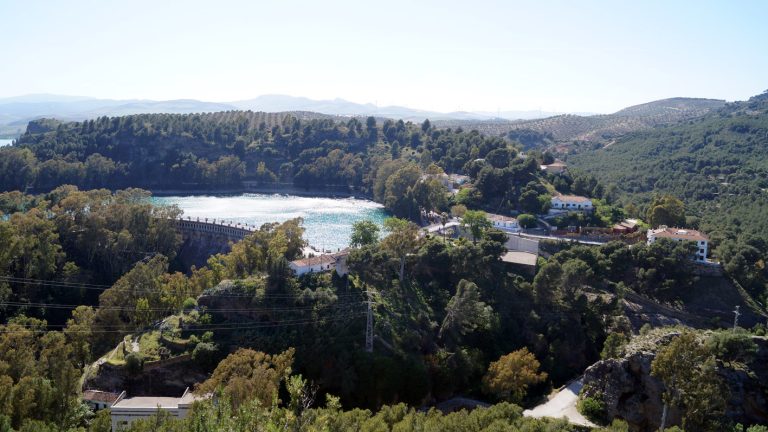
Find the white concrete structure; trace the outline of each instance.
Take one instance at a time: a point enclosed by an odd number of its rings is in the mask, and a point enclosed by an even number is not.
[[[695,254],[695,261],[700,262],[707,262],[708,244],[709,240],[707,236],[696,230],[676,228],[671,228],[663,225],[656,229],[647,230],[647,244],[650,245],[660,238],[667,238],[676,241],[693,241],[697,246],[697,250]]]
[[[556,195],[551,198],[551,210],[570,211],[582,211],[591,212],[593,209],[593,205],[591,199],[585,197],[573,195]]]
[[[515,235],[508,235],[505,245],[506,249],[512,251],[519,251],[531,253],[538,255],[539,251],[539,241],[534,239],[525,238]]]
[[[492,222],[494,228],[504,231],[511,232],[519,232],[520,228],[519,224],[516,218],[495,214],[488,213],[486,216],[488,220]]]
[[[192,404],[196,401],[203,400],[207,398],[193,395],[187,388],[181,398],[169,397],[161,397],[145,396],[125,398],[125,392],[122,393],[118,399],[111,407],[111,415],[112,431],[115,432],[127,429],[134,421],[151,417],[161,410],[168,412],[171,416],[182,419],[187,416]]]
[[[336,273],[340,276],[344,276],[348,274],[349,270],[347,263],[347,258],[349,254],[349,250],[345,249],[331,255],[335,258],[335,267]]]

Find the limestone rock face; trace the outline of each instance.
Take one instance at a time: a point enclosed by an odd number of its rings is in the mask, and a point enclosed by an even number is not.
[[[629,424],[632,431],[655,431],[659,429],[663,408],[662,397],[665,387],[661,381],[650,375],[651,366],[657,350],[680,333],[673,331],[653,337],[638,346],[629,346],[624,357],[597,362],[585,371],[583,395],[604,401],[608,419],[618,418],[623,419]],[[768,339],[757,337],[752,338],[758,346],[758,354],[745,365],[731,365],[718,361],[718,373],[730,391],[726,412],[727,416],[735,422],[746,424],[768,424]],[[668,414],[667,426],[680,425],[683,413],[675,407],[671,407]]]

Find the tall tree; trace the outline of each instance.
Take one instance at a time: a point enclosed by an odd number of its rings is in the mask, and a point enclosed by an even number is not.
[[[712,354],[693,332],[684,332],[675,338],[666,346],[658,351],[651,365],[651,374],[661,380],[666,388],[662,397],[664,405],[660,430],[665,430],[669,406],[677,406],[684,409],[684,428],[688,430],[712,430],[713,423],[724,414],[725,403],[721,381],[714,370],[715,364]]]
[[[459,346],[462,337],[474,331],[489,328],[491,322],[492,308],[481,301],[479,289],[476,284],[463,279],[458,283],[455,295],[450,300],[446,308],[446,314],[441,325],[438,337],[442,340],[448,340],[452,346]]]
[[[371,220],[362,220],[354,223],[352,229],[350,245],[354,247],[360,247],[375,244],[379,238],[379,226]]]
[[[485,392],[502,399],[517,403],[523,400],[529,386],[545,381],[548,375],[544,372],[539,372],[540,363],[533,354],[525,347],[521,349],[502,356],[496,361],[490,364],[487,372],[483,378],[483,387]]]
[[[403,283],[405,274],[405,264],[406,258],[409,254],[413,253],[418,244],[418,230],[416,225],[404,219],[394,218],[387,218],[384,222],[385,229],[389,234],[385,237],[381,244],[383,249],[398,258],[399,264],[399,269],[398,273],[400,282]]]
[[[485,212],[481,211],[469,210],[464,213],[462,220],[462,225],[469,228],[473,238],[473,242],[477,242],[478,239],[482,237],[483,233],[488,229],[492,227],[492,223],[487,218]]]
[[[649,205],[646,218],[651,227],[657,227],[661,225],[673,227],[684,227],[686,223],[686,217],[685,208],[683,202],[674,196],[669,195],[655,196],[650,205]]]

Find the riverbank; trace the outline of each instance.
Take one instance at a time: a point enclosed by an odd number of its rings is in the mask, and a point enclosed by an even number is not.
[[[189,196],[193,195],[224,196],[238,195],[247,193],[264,194],[292,195],[302,197],[312,198],[316,197],[321,198],[354,198],[374,201],[372,195],[366,193],[358,190],[342,189],[330,189],[326,188],[320,189],[309,189],[285,185],[273,186],[249,184],[247,182],[244,185],[235,187],[221,188],[188,188],[178,189],[152,188],[146,189],[151,192],[153,196]]]

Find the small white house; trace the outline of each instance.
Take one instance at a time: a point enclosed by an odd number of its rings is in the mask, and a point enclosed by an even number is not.
[[[578,211],[591,212],[593,209],[593,205],[591,199],[586,197],[573,195],[556,195],[551,198],[551,210],[564,211]]]
[[[551,164],[545,165],[540,165],[541,170],[551,174],[561,174],[567,170],[567,165],[561,161],[557,160]]]
[[[85,390],[83,392],[82,399],[94,412],[103,409],[110,407],[120,398],[121,394],[97,390]]]
[[[520,232],[520,226],[516,218],[511,217],[502,215],[494,214],[486,214],[487,219],[492,222],[494,228],[504,231],[509,232]]]
[[[329,271],[335,269],[337,259],[332,255],[327,255],[322,255],[304,258],[290,262],[290,268],[299,276],[309,273],[315,273]]]
[[[671,228],[663,225],[656,229],[647,230],[647,244],[650,245],[660,238],[667,238],[676,241],[694,241],[698,248],[695,255],[695,261],[700,262],[707,262],[708,244],[709,240],[707,236],[697,230],[676,228]]]
[[[187,416],[192,405],[196,401],[205,399],[209,396],[195,396],[187,388],[181,398],[171,397],[139,396],[140,397],[125,398],[125,392],[122,393],[116,402],[112,405],[110,410],[112,427],[112,431],[115,432],[128,429],[133,422],[139,419],[145,419],[154,416],[159,409],[167,412],[173,417],[182,419]]]

